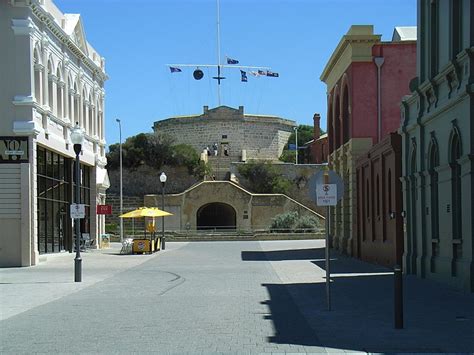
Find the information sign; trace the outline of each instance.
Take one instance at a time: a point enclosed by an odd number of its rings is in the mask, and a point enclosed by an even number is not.
[[[83,204],[71,204],[70,209],[70,217],[73,219],[80,219],[85,218],[85,205]]]
[[[337,203],[337,185],[335,184],[320,184],[322,185],[317,185],[316,189],[317,201],[317,205],[320,206],[335,206]]]

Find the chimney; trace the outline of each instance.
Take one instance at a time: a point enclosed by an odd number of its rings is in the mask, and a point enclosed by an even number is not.
[[[314,124],[313,133],[313,137],[315,141],[320,138],[320,114],[316,113],[315,113],[313,117],[313,126]]]
[[[208,112],[209,107],[207,106],[203,106],[203,113],[205,114],[209,113]]]

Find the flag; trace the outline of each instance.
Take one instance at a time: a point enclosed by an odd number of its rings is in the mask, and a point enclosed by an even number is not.
[[[266,76],[275,77],[279,77],[279,74],[275,72],[267,71],[266,74]]]
[[[245,71],[240,70],[241,74],[241,80],[242,82],[246,82],[248,81],[247,76]]]
[[[257,74],[258,72],[258,75],[262,75],[265,76],[266,74],[266,72],[262,70],[258,70]]]
[[[238,64],[239,62],[238,60],[227,57],[227,64]]]
[[[183,71],[179,68],[175,67],[170,67],[171,74],[172,73],[176,72],[180,72]]]
[[[250,71],[250,74],[256,77],[260,76],[260,74],[256,71]]]

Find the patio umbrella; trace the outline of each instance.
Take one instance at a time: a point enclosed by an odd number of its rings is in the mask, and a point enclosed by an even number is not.
[[[160,217],[169,216],[173,214],[159,209],[155,207],[141,207],[137,209],[126,213],[119,216],[121,218],[131,218],[156,217]],[[134,234],[134,227],[133,229],[133,236]],[[146,237],[146,233],[145,231],[145,235]],[[151,244],[151,240],[150,238],[150,242]],[[154,226],[154,221],[153,224]]]
[[[121,218],[131,218],[150,217],[156,217],[169,216],[173,214],[159,209],[155,207],[141,207],[137,209],[126,213],[119,216]]]

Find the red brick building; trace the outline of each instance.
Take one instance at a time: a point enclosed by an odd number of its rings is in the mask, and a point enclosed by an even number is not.
[[[327,163],[328,159],[328,151],[329,147],[328,142],[328,137],[327,133],[321,135],[320,122],[320,114],[315,113],[313,117],[313,125],[314,129],[313,134],[313,139],[307,143],[306,148],[308,152],[307,156],[308,156],[306,163],[314,164],[318,164]]]
[[[357,179],[357,248],[355,255],[363,260],[387,266],[401,265],[403,252],[403,219],[400,212],[403,208],[401,182],[401,136],[396,133],[391,133],[380,142],[374,146],[356,161]]]
[[[409,81],[416,76],[416,38],[408,38],[394,34],[392,41],[381,41],[381,35],[374,34],[373,26],[353,25],[340,41],[327,64],[320,78],[327,84],[328,100],[328,118],[329,164],[345,181],[345,196],[331,211],[332,221],[331,226],[332,246],[345,253],[359,257],[371,254],[375,255],[379,252],[376,245],[361,244],[362,239],[368,237],[359,235],[358,223],[359,195],[357,177],[357,158],[365,156],[371,148],[400,127],[400,103],[403,96],[409,94]],[[379,189],[383,189],[386,183],[379,178]],[[375,181],[369,180],[369,189],[371,194]],[[377,234],[375,240],[386,238]],[[385,225],[380,231],[388,230]]]

